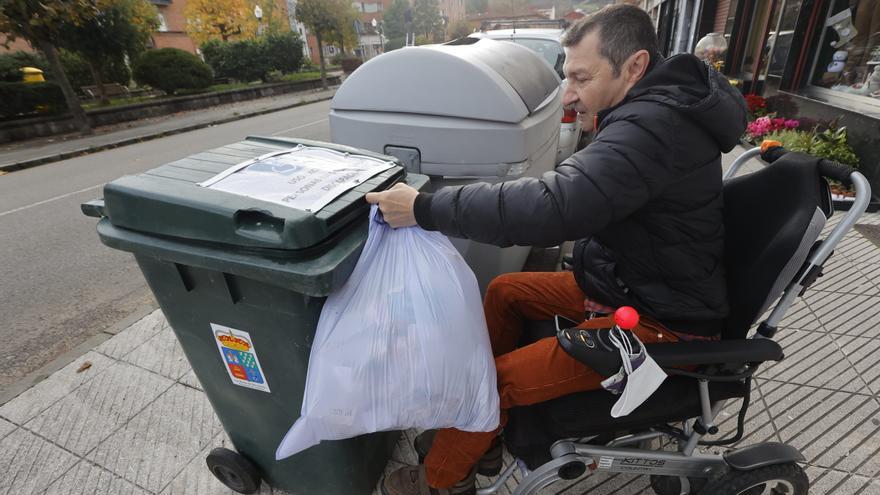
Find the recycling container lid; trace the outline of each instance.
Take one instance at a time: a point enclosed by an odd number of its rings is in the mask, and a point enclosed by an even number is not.
[[[361,66],[341,85],[333,98],[331,108],[335,111],[373,111],[440,116],[513,123],[518,123],[548,104],[559,90],[560,80],[554,70],[532,50],[510,42],[484,39],[469,45],[435,45],[398,49],[374,58]]]
[[[232,249],[285,256],[310,255],[327,249],[335,238],[345,233],[355,221],[366,218],[365,193],[385,189],[404,178],[405,172],[397,158],[350,147],[313,141],[249,136],[246,140],[197,154],[134,176],[125,176],[104,186],[104,212],[114,226],[160,237],[214,245],[224,245]]]

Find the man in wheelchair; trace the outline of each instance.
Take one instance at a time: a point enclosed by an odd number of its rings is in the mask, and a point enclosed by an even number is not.
[[[517,467],[510,464],[493,487],[476,491],[474,474],[496,475],[502,467],[499,432],[511,452],[530,470],[514,493],[533,493],[556,480],[580,478],[588,469],[651,475],[653,488],[662,495],[696,493],[751,493],[752,484],[783,480],[762,493],[806,493],[807,478],[796,462],[803,459],[796,450],[781,444],[760,444],[713,457],[695,452],[698,445],[732,443],[739,439],[749,396],[750,377],[761,362],[782,359],[781,348],[769,338],[745,339],[749,328],[781,293],[784,297],[758,331],[768,338],[799,291],[813,281],[840,235],[815,250],[813,245],[831,209],[823,174],[850,181],[850,171],[794,153],[759,173],[725,182],[722,201],[721,153],[732,150],[747,125],[744,98],[725,78],[689,54],[662,60],[650,16],[636,7],[617,4],[575,23],[565,35],[567,86],[563,102],[596,125],[595,141],[541,178],[444,188],[430,195],[401,185],[366,198],[379,206],[391,226],[415,226],[498,245],[555,245],[574,238],[573,272],[508,274],[497,278],[488,287],[484,307],[497,368],[503,420],[497,432],[477,433],[448,429],[421,435],[415,444],[425,464],[402,468],[381,482],[385,495],[486,494],[497,491]],[[629,414],[612,419],[610,411],[617,398],[599,385],[621,365],[606,367],[577,351],[577,332],[586,331],[585,344],[616,324],[607,314],[622,306],[636,307],[642,318],[631,330],[670,376],[648,400]],[[727,399],[743,398],[737,436],[712,443],[700,439],[718,432],[713,422]],[[552,320],[557,314],[580,323],[577,331],[562,327],[556,336],[522,344],[529,322]],[[651,451],[631,448],[664,437],[678,443],[677,451]],[[780,204],[758,206],[752,196],[782,189],[791,195],[767,194]],[[771,161],[784,151],[772,147],[763,158]]]

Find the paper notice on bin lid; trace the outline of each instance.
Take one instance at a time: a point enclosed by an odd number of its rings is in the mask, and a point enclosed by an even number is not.
[[[198,184],[200,186],[271,202],[305,211],[316,212],[346,192],[378,174],[393,167],[396,163],[371,157],[351,154],[329,149],[300,145],[293,149],[270,153],[233,166],[214,177]]]

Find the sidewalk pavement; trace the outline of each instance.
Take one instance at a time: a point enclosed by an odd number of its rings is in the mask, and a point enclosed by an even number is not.
[[[29,494],[233,494],[211,476],[203,459],[213,447],[231,446],[162,313],[158,309],[0,407],[0,493]],[[786,353],[785,361],[759,369],[742,446],[764,441],[786,442],[798,448],[805,456],[813,494],[880,494],[880,338],[874,328],[880,321],[880,250],[854,230],[848,234],[826,267],[826,274],[790,311],[777,336]],[[561,482],[543,490],[547,494],[652,494],[646,477],[594,474],[573,482]],[[415,431],[403,433],[387,469],[392,470],[416,460],[411,444]],[[721,435],[734,430],[738,403],[732,403],[721,416]],[[863,216],[861,223],[880,224],[880,213]],[[264,486],[260,493],[283,493]],[[832,225],[843,215],[832,217]],[[479,478],[482,486],[490,480]]]
[[[326,90],[316,89],[239,102],[96,128],[94,135],[82,136],[76,133],[13,142],[0,145],[0,174],[109,149],[251,117],[332,98],[338,86]]]

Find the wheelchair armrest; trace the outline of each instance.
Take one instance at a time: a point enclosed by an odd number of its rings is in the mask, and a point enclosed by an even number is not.
[[[669,343],[645,344],[648,353],[661,367],[737,363],[779,361],[783,358],[783,352],[778,343],[769,339],[739,339],[735,340],[707,341],[693,341]]]

